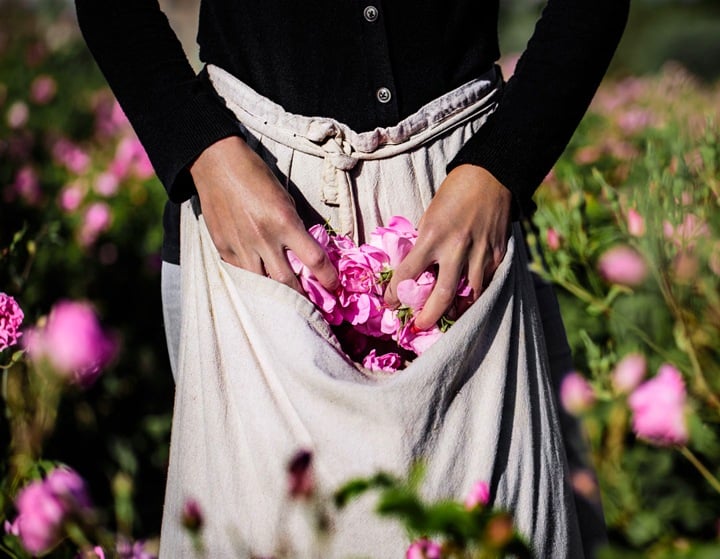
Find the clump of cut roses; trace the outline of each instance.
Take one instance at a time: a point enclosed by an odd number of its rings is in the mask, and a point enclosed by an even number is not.
[[[397,284],[397,295],[400,305],[393,309],[384,303],[384,294],[394,271],[414,246],[417,238],[417,230],[406,218],[397,216],[391,218],[386,226],[376,228],[370,235],[368,243],[357,245],[349,237],[335,234],[322,225],[310,227],[309,232],[323,248],[338,272],[339,286],[335,293],[325,289],[293,252],[288,252],[289,261],[310,301],[315,305],[334,330],[346,353],[372,371],[394,372],[427,350],[453,322],[460,310],[470,305],[472,292],[465,276],[460,280],[450,315],[444,317],[431,328],[422,331],[415,326],[415,317],[422,310],[437,280],[435,270],[428,269],[415,279],[406,279]]]

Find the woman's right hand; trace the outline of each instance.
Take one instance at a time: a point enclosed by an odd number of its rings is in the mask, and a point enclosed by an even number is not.
[[[337,273],[324,251],[307,231],[295,208],[293,199],[260,157],[240,137],[228,137],[213,144],[204,150],[190,168],[200,200],[203,216],[212,239],[222,259],[233,265],[272,278],[302,293],[299,282],[289,264],[286,249],[292,250],[326,288],[334,292],[338,283]]]

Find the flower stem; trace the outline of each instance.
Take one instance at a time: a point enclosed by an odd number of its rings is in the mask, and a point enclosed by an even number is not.
[[[692,452],[687,446],[681,446],[679,449],[682,455],[686,457],[716,491],[720,494],[720,482],[707,468]]]

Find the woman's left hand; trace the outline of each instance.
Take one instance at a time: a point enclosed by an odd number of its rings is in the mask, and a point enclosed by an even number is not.
[[[476,300],[489,281],[505,255],[509,235],[510,213],[513,195],[490,172],[478,166],[465,164],[457,167],[448,174],[418,224],[418,236],[415,246],[394,272],[385,296],[385,302],[395,308],[399,303],[396,295],[398,282],[407,279],[415,279],[430,266],[437,265],[437,282],[422,311],[416,316],[415,325],[420,331],[432,327],[451,306],[461,277],[466,272],[472,292],[472,301]]]

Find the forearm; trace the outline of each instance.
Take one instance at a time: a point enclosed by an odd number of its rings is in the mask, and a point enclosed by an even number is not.
[[[159,177],[168,190],[172,198],[178,201],[188,197],[192,190],[192,180],[186,168],[206,147],[223,138],[238,133],[234,120],[217,97],[208,81],[196,76],[181,46],[156,0],[75,0],[79,24],[89,48],[146,149]]]
[[[627,18],[629,0],[549,0],[514,74],[507,84],[498,108],[485,125],[464,147],[447,168],[451,169],[465,162],[484,167],[512,192],[516,203],[525,210],[530,206],[530,197],[565,148],[586,110],[606,70],[622,34]]]

